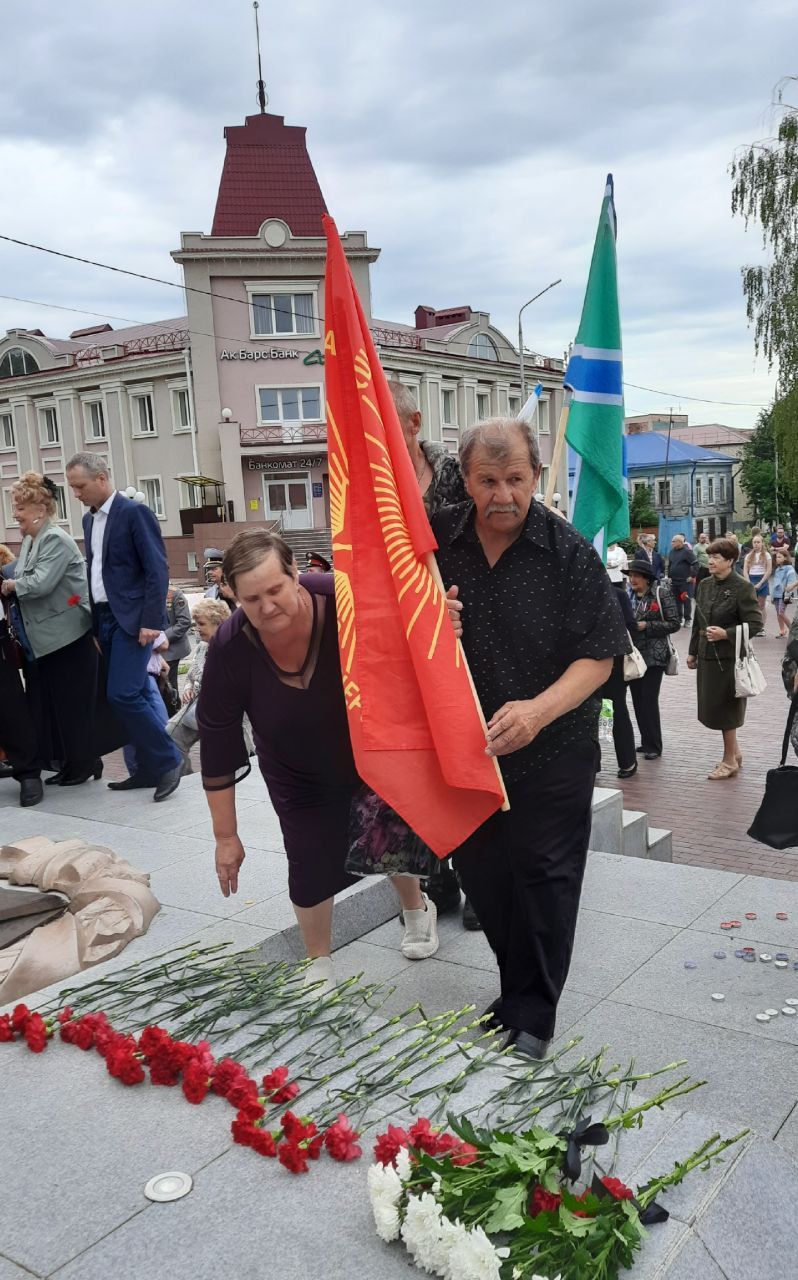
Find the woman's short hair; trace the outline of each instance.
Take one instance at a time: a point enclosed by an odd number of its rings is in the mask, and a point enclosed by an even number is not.
[[[712,541],[707,548],[708,555],[716,555],[728,561],[736,561],[739,555],[739,547],[737,543],[726,537],[721,537]]]
[[[21,506],[34,505],[43,505],[48,516],[55,515],[57,508],[55,485],[49,478],[32,471],[24,473],[12,486],[11,491],[12,501]]]
[[[0,568],[4,567],[16,560],[17,556],[6,544],[0,544]]]
[[[196,621],[204,620],[217,627],[223,622],[230,617],[230,610],[227,604],[222,600],[203,598],[196,602],[192,610],[192,618]]]
[[[224,577],[235,593],[237,576],[255,569],[269,554],[275,553],[285,574],[290,577],[296,568],[293,552],[280,536],[263,529],[255,528],[239,532],[234,538],[224,556],[222,565]]]

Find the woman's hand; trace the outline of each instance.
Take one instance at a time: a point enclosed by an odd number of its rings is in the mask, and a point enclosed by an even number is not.
[[[463,607],[462,601],[458,599],[459,588],[454,585],[447,590],[445,597],[448,613],[456,636],[461,639],[463,632],[461,614]]]
[[[238,873],[246,855],[238,835],[217,839],[215,855],[216,870],[221,890],[225,897],[229,897],[231,893],[236,894],[238,887]]]
[[[194,699],[194,690],[192,684],[185,684],[181,697],[181,701],[183,705],[186,705]]]
[[[717,626],[709,626],[706,630],[706,639],[710,642],[716,642],[726,640],[728,639],[728,634],[725,629]]]
[[[7,579],[2,582],[1,592],[4,597],[16,592],[16,584],[14,579]]]
[[[646,622],[642,621],[638,621],[636,625],[638,631],[645,631],[647,626]]]
[[[696,670],[698,663],[697,657],[693,655],[688,655],[686,661],[687,669]]]

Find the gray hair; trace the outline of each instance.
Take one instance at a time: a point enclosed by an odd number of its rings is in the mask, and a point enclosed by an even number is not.
[[[420,411],[408,387],[395,380],[388,380],[388,388],[393,398],[398,415],[401,420],[405,420]]]
[[[483,421],[465,429],[461,434],[458,452],[462,474],[467,474],[472,453],[478,445],[483,445],[492,461],[502,462],[508,459],[512,446],[511,434],[521,438],[527,446],[533,471],[540,467],[540,453],[538,443],[533,429],[529,423],[519,418],[498,417]]]
[[[83,468],[88,475],[96,477],[103,473],[110,478],[110,471],[109,464],[96,453],[86,451],[77,453],[70,458],[65,467],[65,472],[78,467]]]

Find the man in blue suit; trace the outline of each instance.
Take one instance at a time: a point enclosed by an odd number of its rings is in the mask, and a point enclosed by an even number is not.
[[[76,498],[89,509],[83,519],[84,540],[95,629],[107,666],[107,697],[136,750],[137,772],[123,781],[109,784],[110,789],[125,790],[154,786],[154,801],[164,800],[179,787],[183,758],[153,711],[148,694],[147,666],[154,642],[167,623],[165,605],[169,579],[168,564],[157,519],[146,505],[132,502],[114,488],[106,464],[93,453],[78,453],[67,462],[66,478]]]

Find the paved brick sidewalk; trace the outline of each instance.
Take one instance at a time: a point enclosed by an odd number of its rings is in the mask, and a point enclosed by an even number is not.
[[[766,636],[756,642],[757,657],[769,683],[765,693],[749,701],[745,724],[739,735],[744,764],[738,776],[723,782],[709,782],[706,776],[722,756],[721,735],[700,725],[696,716],[695,674],[685,668],[689,631],[683,630],[675,637],[680,656],[680,675],[663,680],[660,704],[663,727],[664,750],[661,760],[646,763],[640,756],[638,773],[628,780],[618,780],[613,746],[605,749],[600,785],[623,788],[625,808],[647,812],[651,825],[673,831],[674,862],[798,881],[798,849],[778,853],[750,839],[746,833],[762,797],[767,769],[777,766],[788,706],[779,671],[785,642],[774,638],[775,618],[769,607]]]

